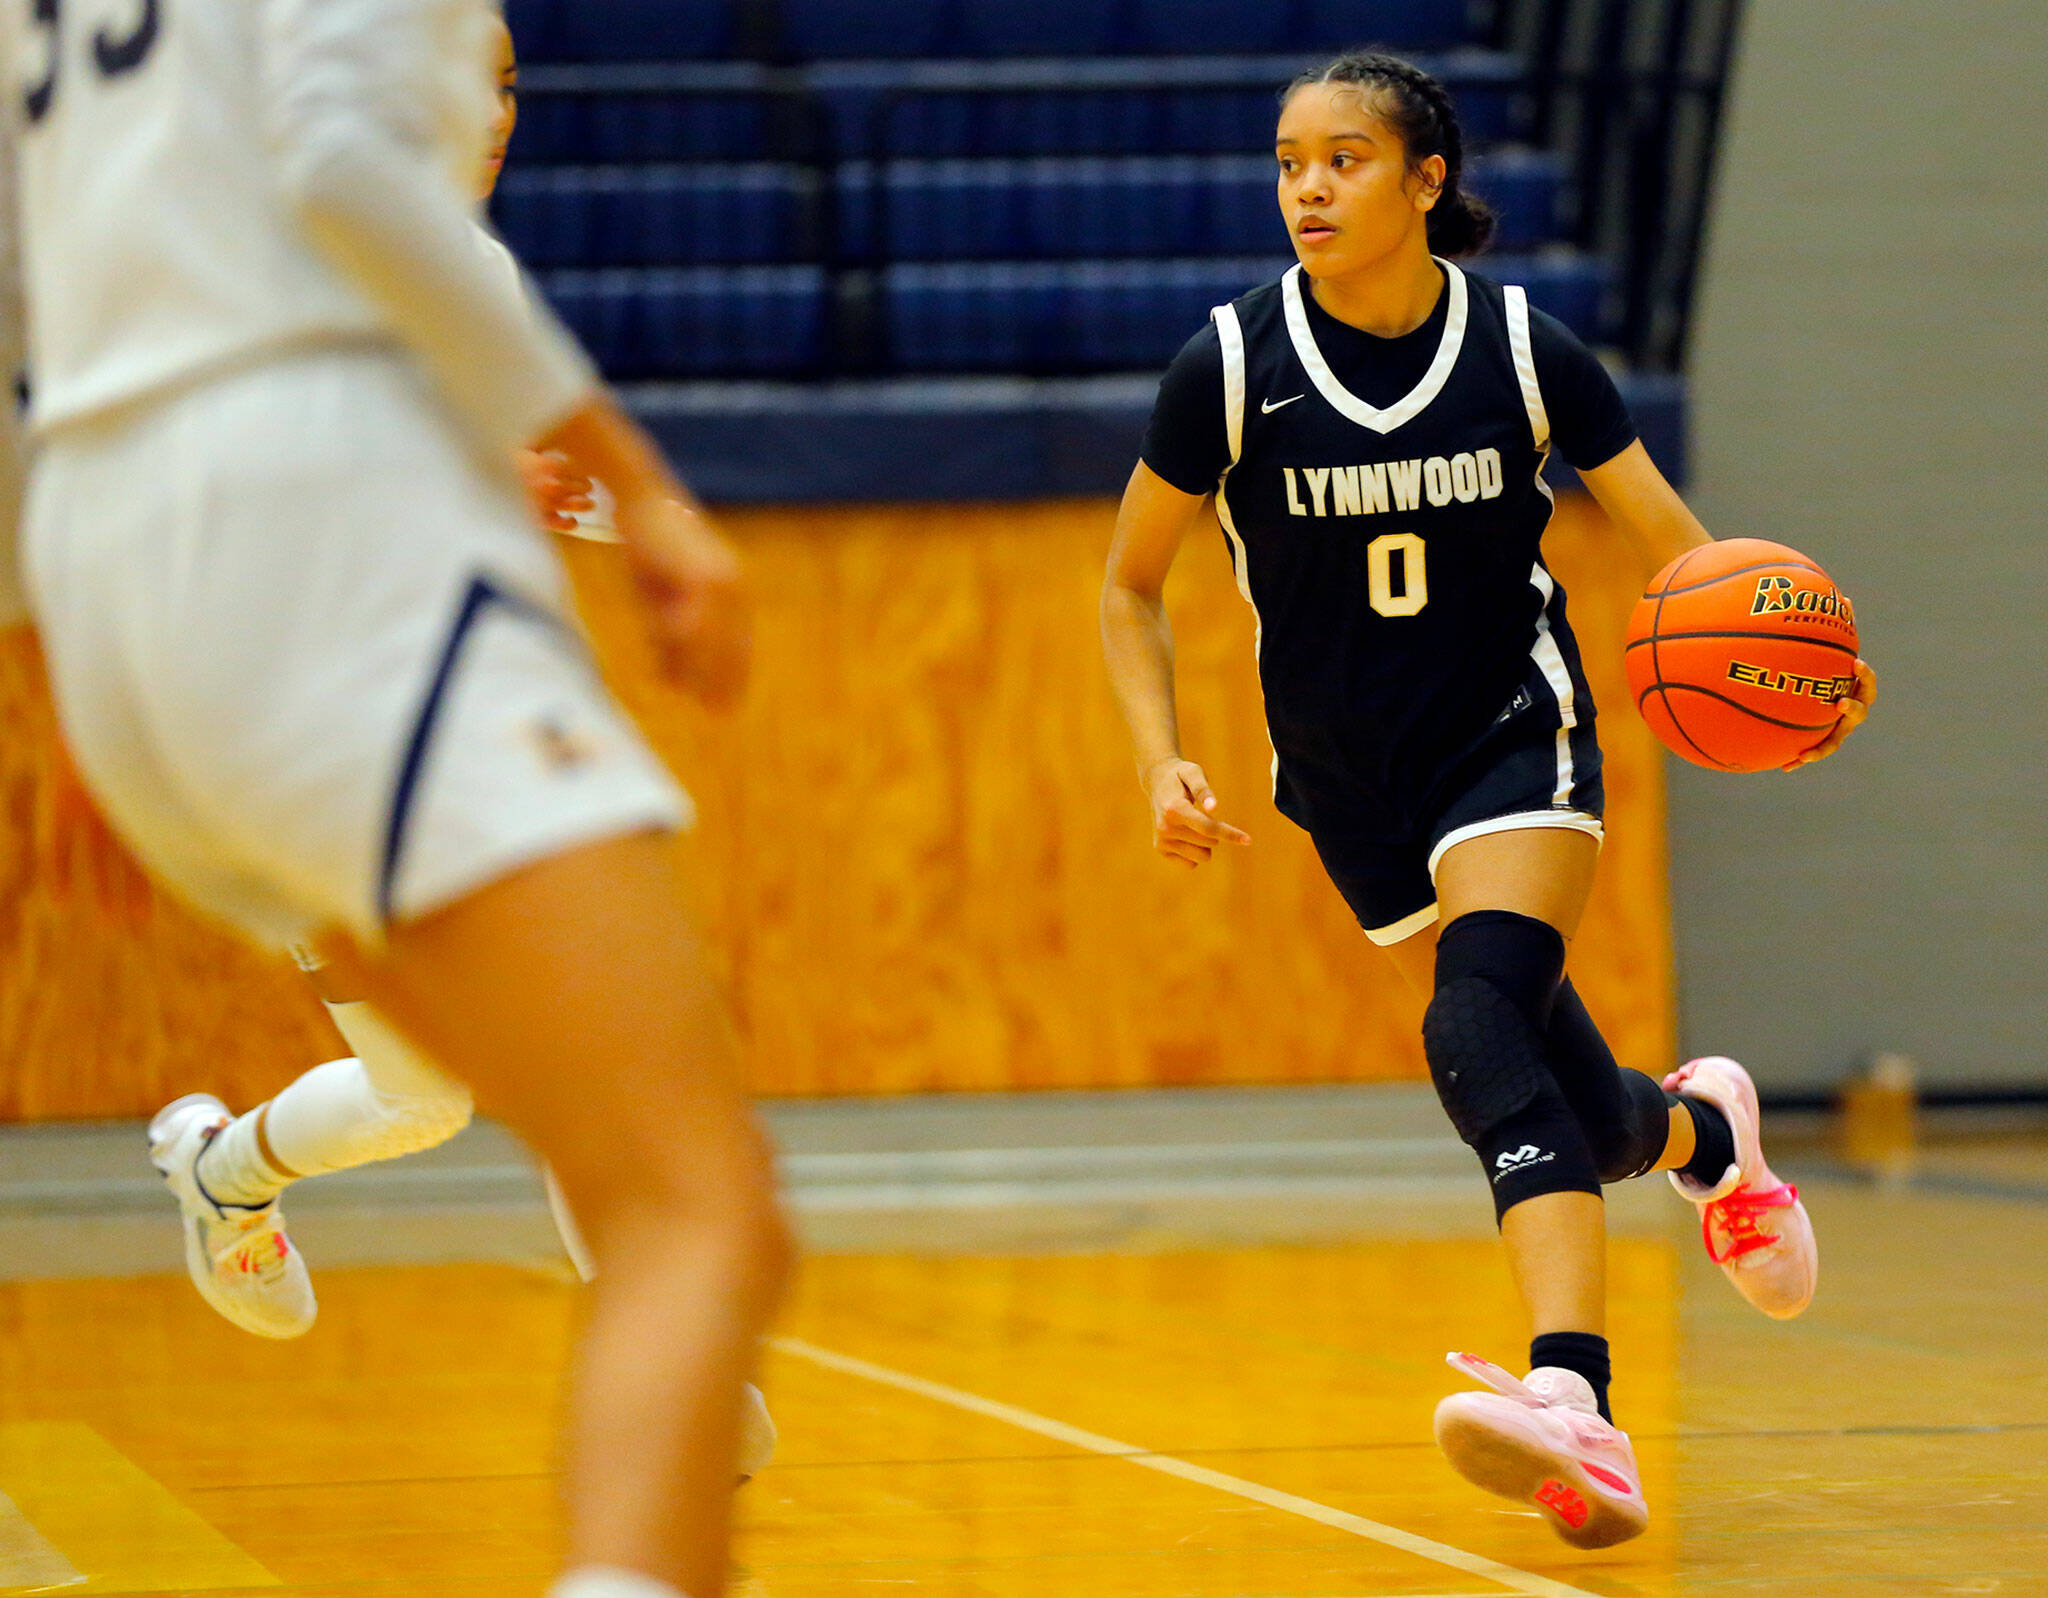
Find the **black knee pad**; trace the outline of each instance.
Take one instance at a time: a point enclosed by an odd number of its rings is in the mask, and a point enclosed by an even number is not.
[[[1460,977],[1440,986],[1425,1015],[1422,1034],[1433,1083],[1458,1135],[1479,1155],[1492,1189],[1497,1217],[1519,1202],[1555,1191],[1600,1191],[1600,1182],[1585,1137],[1545,1064],[1541,1040],[1521,1009],[1485,977]]]
[[[1524,1110],[1539,1097],[1546,1085],[1556,1089],[1527,1018],[1489,979],[1464,976],[1439,986],[1423,1018],[1423,1043],[1434,1087],[1459,1138],[1471,1145],[1497,1125]]]
[[[1652,1078],[1619,1066],[1568,978],[1560,985],[1545,1038],[1553,1074],[1586,1135],[1603,1182],[1617,1182],[1642,1175],[1653,1167],[1668,1143],[1669,1105],[1673,1101]]]
[[[1517,1007],[1540,1034],[1548,1028],[1565,964],[1565,941],[1560,931],[1537,919],[1509,911],[1487,910],[1462,915],[1441,930],[1436,954],[1435,983],[1438,989],[1464,978],[1484,978]]]

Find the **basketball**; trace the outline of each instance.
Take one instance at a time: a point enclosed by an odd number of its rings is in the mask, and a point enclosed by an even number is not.
[[[1711,543],[1679,557],[1656,576],[1632,612],[1625,655],[1631,689],[1640,713],[1666,747],[1694,764],[1721,771],[1750,772],[1782,766],[1826,738],[1837,723],[1839,702],[1852,692],[1859,639],[1852,606],[1819,565],[1787,546],[1759,539],[1739,538]]]

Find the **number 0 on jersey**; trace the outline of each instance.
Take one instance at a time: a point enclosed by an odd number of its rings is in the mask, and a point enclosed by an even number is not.
[[[1414,532],[1404,532],[1379,536],[1367,546],[1369,597],[1371,608],[1379,615],[1391,618],[1411,617],[1419,613],[1428,603],[1425,549],[1424,540]],[[1394,584],[1394,558],[1397,552],[1400,556],[1400,587],[1397,593]]]

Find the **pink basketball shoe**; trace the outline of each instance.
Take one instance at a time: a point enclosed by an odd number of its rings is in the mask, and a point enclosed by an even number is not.
[[[1454,1468],[1471,1483],[1497,1495],[1536,1506],[1565,1541],[1580,1548],[1603,1548],[1641,1535],[1649,1522],[1638,1469],[1627,1434],[1600,1417],[1590,1384],[1576,1373],[1557,1368],[1537,1368],[1523,1381],[1472,1354],[1452,1353],[1446,1361],[1461,1373],[1494,1389],[1491,1393],[1456,1393],[1442,1400],[1435,1411],[1435,1437]]]
[[[1759,1102],[1752,1079],[1742,1066],[1726,1057],[1706,1057],[1689,1062],[1664,1080],[1664,1090],[1703,1100],[1724,1113],[1734,1134],[1737,1162],[1709,1189],[1675,1171],[1668,1173],[1678,1191],[1700,1208],[1706,1251],[1746,1300],[1774,1319],[1797,1317],[1809,1305],[1817,1285],[1818,1253],[1811,1222],[1794,1186],[1779,1182],[1761,1155]]]

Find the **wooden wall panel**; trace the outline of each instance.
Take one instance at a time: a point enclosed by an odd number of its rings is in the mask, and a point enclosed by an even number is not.
[[[1158,861],[1094,640],[1094,607],[1112,506],[1078,503],[731,513],[760,593],[759,675],[748,706],[732,719],[710,718],[651,681],[636,633],[612,626],[628,605],[614,550],[581,546],[570,555],[614,680],[699,797],[705,826],[686,849],[767,1094],[884,1093],[939,1089],[1395,1079],[1421,1075],[1416,1005],[1350,920],[1303,836],[1272,809],[1247,610],[1234,591],[1219,536],[1190,547],[1172,588],[1187,746],[1255,845],[1192,874]],[[24,847],[47,724],[19,660],[0,667],[0,709],[13,730],[0,759],[8,825],[0,847],[0,1115],[16,1118],[142,1113],[199,1084],[242,1104],[334,1049],[321,1013],[286,967],[238,949],[171,908],[140,931],[106,928],[35,881]],[[1660,765],[1619,684],[1618,635],[1640,575],[1587,504],[1566,502],[1551,540],[1603,707],[1612,826],[1602,883],[1572,967],[1625,1062],[1666,1066],[1672,1037]]]

